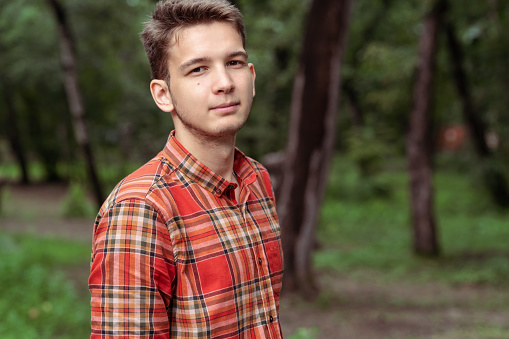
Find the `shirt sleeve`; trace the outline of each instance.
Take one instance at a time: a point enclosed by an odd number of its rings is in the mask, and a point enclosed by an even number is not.
[[[174,261],[170,238],[165,224],[155,209],[141,200],[132,199],[120,202],[107,209],[97,220],[94,232],[89,287],[91,294],[91,338],[131,337],[154,338],[169,338],[170,323],[166,310],[171,301],[171,294],[175,273]]]

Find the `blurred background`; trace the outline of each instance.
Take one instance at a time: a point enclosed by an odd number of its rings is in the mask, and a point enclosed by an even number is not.
[[[256,66],[256,96],[249,120],[237,137],[237,145],[248,155],[263,162],[270,169],[276,189],[285,246],[285,289],[281,299],[280,316],[286,338],[509,338],[509,192],[507,183],[509,163],[509,2],[500,0],[459,1],[455,0],[235,0],[245,19],[249,60]],[[98,206],[118,181],[161,151],[172,128],[171,117],[156,108],[149,93],[150,69],[138,35],[156,2],[147,0],[17,0],[0,2],[0,338],[88,338],[90,310],[87,284],[93,223]]]

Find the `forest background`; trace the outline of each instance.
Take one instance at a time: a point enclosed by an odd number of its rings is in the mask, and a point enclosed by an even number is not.
[[[391,0],[354,0],[348,13],[349,26],[343,53],[332,165],[313,238],[312,263],[313,293],[287,293],[282,302],[281,320],[286,335],[299,338],[365,337],[508,338],[509,310],[507,299],[509,271],[507,174],[509,155],[509,62],[509,4],[503,0],[449,1],[442,11],[433,62],[431,96],[415,94],[423,58],[419,44],[425,34],[427,21],[445,1]],[[0,335],[7,338],[82,337],[88,332],[89,314],[86,285],[91,230],[97,203],[64,84],[65,70],[62,66],[59,27],[51,5],[54,1],[0,0],[0,236],[0,315]],[[138,35],[155,2],[139,0],[91,1],[61,0],[74,41],[77,79],[82,98],[87,137],[102,191],[108,193],[120,179],[159,152],[172,128],[171,118],[156,108],[148,91],[149,67]],[[299,67],[312,2],[301,0],[238,0],[234,2],[243,12],[248,35],[246,50],[257,71],[257,93],[250,118],[238,136],[237,144],[246,154],[263,161],[288,147],[295,75]],[[429,213],[434,225],[435,250],[425,254],[416,250],[408,146],[413,132],[411,120],[419,97],[428,100],[424,148],[429,154],[433,197]]]

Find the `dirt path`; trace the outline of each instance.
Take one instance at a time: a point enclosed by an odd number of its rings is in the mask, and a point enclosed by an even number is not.
[[[323,292],[315,301],[309,302],[295,296],[283,295],[281,300],[280,313],[284,333],[287,338],[296,333],[304,334],[304,329],[316,329],[313,336],[301,336],[296,338],[431,338],[439,339],[460,338],[509,338],[509,291],[479,286],[453,286],[436,283],[416,283],[401,281],[384,282],[380,273],[366,272],[350,276],[331,272],[321,272],[318,277]],[[90,243],[93,223],[93,219],[62,219],[59,215],[59,208],[67,190],[64,186],[39,185],[30,187],[16,186],[8,186],[4,196],[3,216],[0,217],[0,229],[4,230],[56,236]],[[87,294],[88,260],[72,269],[71,275],[75,278],[77,288]],[[20,213],[22,205],[27,207]]]
[[[67,193],[67,187],[63,185],[37,185],[33,186],[13,185],[9,185],[4,187],[2,207],[2,213],[0,217],[0,229],[11,231],[22,232],[36,233],[40,235],[57,236],[69,239],[91,242],[93,226],[93,218],[71,219],[65,219],[60,216],[61,203]]]
[[[377,273],[365,273],[354,278],[335,273],[323,273],[320,277],[323,293],[314,303],[306,303],[295,299],[285,298],[281,311],[282,323],[286,325],[287,333],[293,333],[296,327],[319,327],[320,333],[316,338],[434,338],[438,339],[455,338],[509,338],[509,295],[506,290],[499,290],[488,287],[472,286],[455,287],[437,283],[377,282]]]

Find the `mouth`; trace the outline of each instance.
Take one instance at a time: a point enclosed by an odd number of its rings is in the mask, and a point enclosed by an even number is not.
[[[220,113],[227,113],[234,112],[239,107],[240,103],[238,102],[226,102],[228,103],[224,103],[211,108],[211,110]]]

